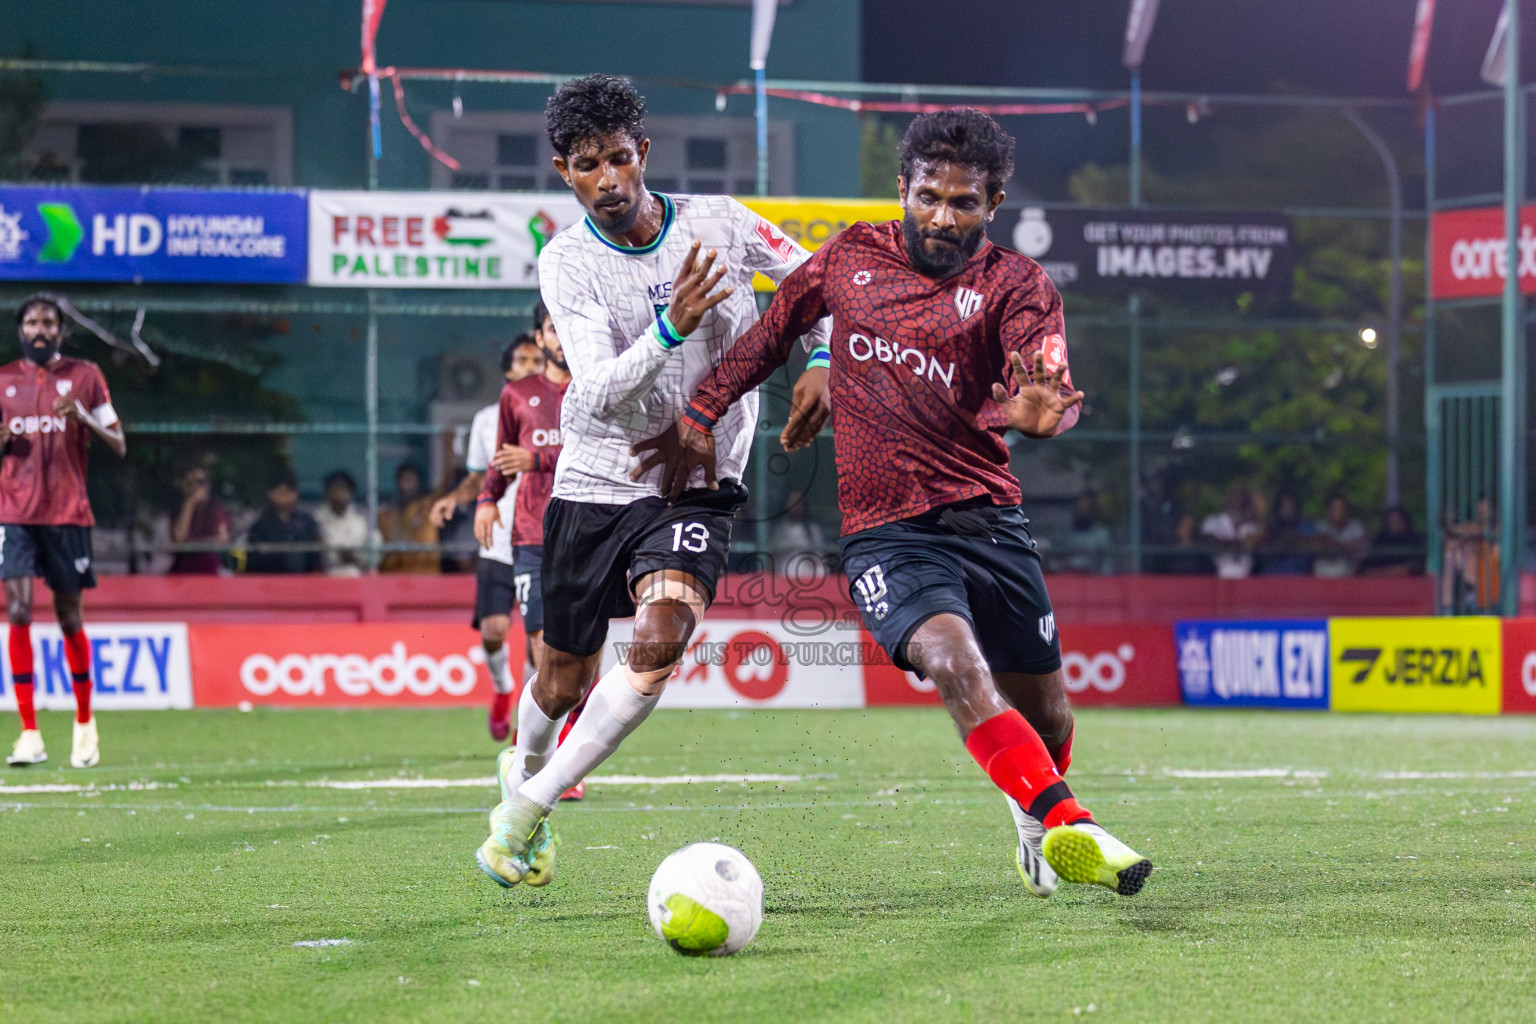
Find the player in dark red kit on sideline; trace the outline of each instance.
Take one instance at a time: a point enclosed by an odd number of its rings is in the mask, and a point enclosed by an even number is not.
[[[507,383],[502,390],[495,453],[476,504],[475,534],[486,546],[501,521],[498,505],[510,485],[517,488],[512,524],[513,566],[515,594],[528,638],[530,659],[536,674],[541,663],[544,617],[542,583],[544,514],[552,492],[555,468],[561,451],[561,410],[571,375],[560,340],[542,301],[535,310],[535,330],[545,356],[545,372]],[[579,705],[568,717],[556,743],[563,741],[575,724],[581,710]],[[567,789],[561,799],[583,799],[584,780]],[[524,682],[522,700],[532,700],[533,675]]]
[[[1056,436],[1076,423],[1082,396],[1070,383],[1060,295],[1035,261],[989,244],[985,234],[1013,168],[1013,140],[989,116],[961,108],[915,118],[902,143],[898,184],[905,216],[900,223],[854,224],[830,241],[782,284],[765,318],[728,350],[678,426],[684,455],[666,465],[674,489],[700,464],[713,477],[715,423],[728,407],[787,361],[793,340],[829,313],[834,323],[829,387],[839,485],[844,569],[866,625],[898,666],[933,679],[971,754],[1008,798],[1019,833],[1018,868],[1031,892],[1049,897],[1059,880],[1101,884],[1127,896],[1139,891],[1153,866],[1097,825],[1063,780],[1072,748],[1073,720],[1064,687],[1055,621],[1003,437],[1009,427],[1035,439]],[[808,444],[816,409],[795,410],[785,447]]]
[[[12,765],[37,764],[48,759],[34,709],[33,651],[31,637],[34,576],[42,576],[51,588],[76,702],[71,765],[91,768],[100,761],[97,725],[91,711],[91,647],[82,626],[82,589],[96,586],[90,535],[94,521],[86,491],[87,449],[91,433],[99,436],[119,457],[126,453],[125,437],[100,369],[92,362],[61,356],[64,326],[60,301],[43,293],[25,299],[16,312],[23,358],[0,368],[0,576],[4,581],[9,626],[8,655],[23,730],[6,762]]]

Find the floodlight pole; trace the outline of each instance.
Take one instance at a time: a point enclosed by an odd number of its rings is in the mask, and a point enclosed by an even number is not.
[[[1129,327],[1130,332],[1128,360],[1129,389],[1128,402],[1130,500],[1130,525],[1131,571],[1137,573],[1144,571],[1143,558],[1141,416],[1141,350],[1140,293],[1133,292],[1128,301]],[[1142,116],[1140,68],[1132,68],[1131,73],[1131,103],[1130,204],[1134,209],[1142,206],[1141,183]]]
[[[758,195],[765,196],[769,195],[769,169],[766,76],[765,68],[757,68],[754,73],[755,81],[756,157],[756,190]]]
[[[1507,24],[1504,77],[1504,223],[1506,234],[1506,271],[1503,290],[1500,410],[1500,500],[1498,508],[1500,531],[1500,612],[1511,617],[1518,613],[1520,573],[1525,526],[1525,380],[1526,368],[1520,278],[1520,218],[1525,186],[1525,142],[1523,128],[1523,97],[1520,90],[1520,14],[1517,0],[1506,0]]]
[[[1402,241],[1403,197],[1400,173],[1394,156],[1380,135],[1366,123],[1356,110],[1345,106],[1342,111],[1373,147],[1382,161],[1387,176],[1391,214],[1389,224],[1389,257],[1390,267],[1389,308],[1386,344],[1387,375],[1386,382],[1387,457],[1386,476],[1386,506],[1400,505],[1399,422],[1400,403],[1398,374],[1402,318]]]

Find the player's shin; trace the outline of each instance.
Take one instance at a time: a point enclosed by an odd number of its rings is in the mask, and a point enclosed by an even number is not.
[[[966,737],[965,744],[972,756],[1000,789],[1020,804],[1031,817],[1050,828],[1092,818],[1090,814],[1076,799],[1058,771],[1055,762],[1038,735],[1017,711],[1009,710],[984,721]]]
[[[485,649],[487,670],[495,693],[499,695],[510,695],[513,691],[513,685],[507,670],[508,666],[508,656],[506,644],[501,644],[493,651],[486,644]]]
[[[30,634],[30,626],[13,624],[9,627],[8,646],[9,661],[17,699],[23,730],[37,730],[37,724],[34,703],[33,651]]]
[[[92,685],[90,673],[91,663],[91,645],[84,630],[80,629],[73,634],[65,636],[63,640],[66,657],[72,676],[72,686],[77,706],[76,722],[83,725],[91,721],[91,703]]]
[[[554,807],[565,790],[583,779],[617,750],[620,745],[649,715],[659,700],[661,685],[650,682],[651,693],[640,693],[631,682],[628,668],[620,663],[603,676],[591,691],[582,715],[544,769],[520,787],[519,794],[548,811]]]
[[[523,688],[518,710],[516,750],[509,777],[503,780],[509,790],[514,789],[535,776],[547,765],[567,716],[563,714],[551,719],[539,706],[534,697],[535,684],[538,678],[536,673],[528,679]]]

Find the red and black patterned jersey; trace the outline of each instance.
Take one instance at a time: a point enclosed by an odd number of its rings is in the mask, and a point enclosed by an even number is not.
[[[23,525],[95,525],[87,494],[87,448],[92,431],[75,416],[64,416],[54,411],[60,398],[71,399],[106,427],[118,422],[102,372],[94,362],[59,356],[44,367],[24,359],[0,367],[0,412],[12,434],[0,457],[0,523]]]
[[[534,465],[520,474],[512,526],[512,542],[514,546],[542,544],[544,511],[552,492],[555,470],[562,448],[561,425],[562,404],[569,384],[554,384],[540,373],[504,385],[499,402],[500,411],[495,450],[506,444],[526,449],[534,455]],[[481,498],[499,502],[510,482],[493,464],[487,472]]]
[[[736,400],[786,362],[794,340],[821,316],[834,318],[829,385],[844,536],[982,495],[1001,506],[1020,502],[1020,487],[1008,468],[1005,409],[990,396],[995,381],[1013,391],[1013,374],[1006,354],[1018,350],[1028,362],[1040,350],[1050,371],[1067,363],[1061,300],[1057,290],[1033,259],[986,243],[958,272],[936,281],[913,270],[906,254],[900,222],[850,225],[783,282],[766,316],[730,349],[694,398],[693,417],[710,424]],[[1077,422],[1075,406],[1062,420],[1061,431]]]

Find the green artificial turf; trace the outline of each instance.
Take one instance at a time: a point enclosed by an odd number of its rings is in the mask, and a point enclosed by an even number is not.
[[[69,770],[67,717],[43,716],[52,762],[37,768],[0,770],[0,1020],[24,1022],[395,1021],[824,1021],[1011,1020],[1220,1021],[1529,1020],[1536,1011],[1536,869],[1536,720],[1182,711],[1082,711],[1070,781],[1106,826],[1157,863],[1139,897],[1067,885],[1049,902],[1030,897],[1013,871],[1014,832],[1000,797],[970,760],[941,711],[658,712],[598,775],[776,773],[799,778],[775,783],[612,784],[594,780],[582,805],[563,805],[553,819],[562,840],[557,880],[545,890],[495,888],[472,862],[495,792],[488,787],[336,789],[315,782],[490,776],[494,752],[479,711],[105,713],[101,768]],[[744,849],[765,878],[767,916],[755,942],[738,957],[700,960],[675,955],[650,930],[644,900],[651,871],[672,849],[715,838]],[[41,785],[94,785],[86,792],[20,792]],[[1274,769],[1253,778],[1201,774]],[[348,939],[345,945],[296,947],[320,939]]]

